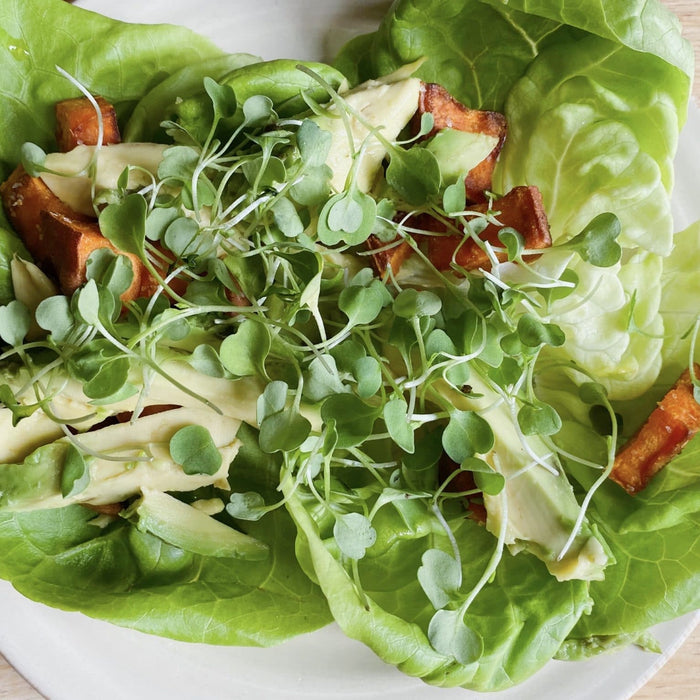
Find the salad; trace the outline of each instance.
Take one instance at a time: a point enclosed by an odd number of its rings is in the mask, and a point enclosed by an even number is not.
[[[183,28],[125,25],[55,1],[6,2],[0,24],[10,40],[3,54],[2,157],[6,210],[2,239],[0,519],[0,574],[30,598],[159,635],[214,644],[271,645],[334,621],[389,663],[432,684],[494,691],[523,681],[553,658],[579,659],[632,643],[655,650],[648,627],[698,608],[697,446],[691,440],[632,497],[612,479],[616,450],[628,442],[693,359],[697,319],[694,283],[685,271],[697,248],[698,224],[675,232],[670,213],[672,162],[690,91],[692,56],[674,20],[658,3],[581,11],[578,3],[396,2],[376,32],[350,41],[330,65],[225,53]],[[14,216],[25,204],[10,194],[24,177],[47,186],[77,217],[49,208],[40,229],[52,242],[80,235],[80,246],[33,245]],[[56,155],[54,103],[78,97],[89,101],[98,117],[97,142]],[[525,234],[522,212],[505,222],[506,196],[534,187],[542,201],[551,246]],[[453,103],[458,111],[504,115],[507,138],[440,123]],[[487,186],[468,192],[463,181],[497,150]],[[84,252],[84,277],[74,284],[64,279],[69,251]],[[122,143],[108,142],[110,111],[101,112],[95,94],[114,105]],[[95,227],[111,244],[83,250]],[[483,258],[473,270],[462,254],[474,247]],[[480,27],[467,50],[460,40],[466,27]],[[47,43],[43,22],[61,29]],[[447,94],[427,108],[425,93]],[[120,49],[120,71],[114,71],[113,47]]]

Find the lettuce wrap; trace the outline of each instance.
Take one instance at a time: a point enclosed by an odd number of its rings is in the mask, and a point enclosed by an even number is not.
[[[148,530],[136,499],[119,517],[99,517],[78,502],[90,455],[77,458],[60,432],[0,468],[0,575],[31,599],[162,636],[196,642],[267,646],[334,622],[389,663],[431,684],[494,691],[522,682],[553,658],[577,659],[633,642],[654,649],[647,628],[700,608],[700,442],[694,440],[634,498],[605,478],[614,447],[628,439],[693,356],[699,223],[676,233],[670,210],[674,158],[690,95],[694,58],[677,21],[658,1],[605,3],[544,0],[397,0],[375,32],[349,41],[330,66],[225,54],[205,39],[175,25],[141,26],[117,22],[55,0],[7,0],[1,9],[0,160],[3,181],[28,152],[22,144],[53,151],[53,103],[77,95],[79,85],[115,104],[126,141],[176,142],[163,175],[177,181],[190,212],[202,201],[214,211],[227,192],[214,178],[193,186],[192,144],[213,149],[246,126],[262,156],[240,149],[243,166],[228,182],[249,188],[265,215],[240,236],[220,266],[169,220],[138,230],[135,200],[119,182],[100,221],[124,250],[143,256],[146,239],[162,241],[200,277],[174,307],[202,309],[192,322],[156,302],[124,319],[109,299],[123,291],[116,261],[102,260],[84,288],[38,317],[50,341],[25,344],[10,267],[14,255],[29,257],[5,217],[0,220],[0,400],[8,437],[55,408],[49,399],[22,402],[15,397],[38,376],[56,374],[56,401],[78,381],[86,405],[103,419],[151,392],[162,404],[177,389],[182,405],[206,405],[242,422],[226,480],[174,495],[185,504],[228,500],[215,520],[266,545],[270,555],[261,561],[192,552]],[[394,73],[394,85],[411,76],[441,85],[468,107],[502,111],[509,133],[494,176],[494,192],[535,184],[542,192],[555,248],[531,267],[534,275],[566,281],[567,294],[534,293],[512,265],[498,280],[510,290],[502,296],[483,279],[443,289],[409,280],[386,292],[352,239],[371,205],[351,169],[334,216],[323,215],[328,201],[325,132],[346,88]],[[571,243],[592,221],[612,213],[618,223],[614,261],[601,265]],[[472,474],[488,513],[486,525],[443,487],[442,452]],[[527,383],[517,364],[525,359],[538,373],[519,426],[490,395],[491,387]],[[508,430],[527,434],[538,450],[536,469],[521,460],[529,491],[513,489],[514,474],[498,466],[515,452]],[[421,197],[431,183],[396,169],[378,199]],[[11,498],[44,488],[48,475],[67,505],[59,508],[12,508]],[[430,366],[456,356],[477,358],[469,368],[448,361],[441,380],[411,372],[417,354]],[[169,445],[174,460],[204,472],[209,443],[200,430],[197,454]],[[526,529],[539,509],[558,539],[511,535],[513,521]],[[603,431],[591,416],[601,407],[615,426]],[[73,330],[86,343],[64,361]],[[227,290],[247,299],[232,318]],[[115,347],[148,348],[126,361]],[[387,226],[396,211],[374,215],[373,226]],[[237,236],[253,207],[231,225]],[[137,325],[153,311],[154,332]],[[300,152],[300,165],[285,150],[291,142]],[[311,241],[313,228],[330,253]]]

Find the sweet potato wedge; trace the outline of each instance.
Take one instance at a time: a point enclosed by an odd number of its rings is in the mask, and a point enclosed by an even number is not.
[[[15,230],[20,236],[36,262],[41,266],[52,259],[54,252],[45,244],[41,215],[45,211],[50,211],[63,216],[67,216],[80,220],[88,220],[87,218],[75,212],[58,198],[40,178],[29,175],[20,164],[0,187],[0,194],[6,215]]]
[[[472,133],[481,133],[498,138],[497,145],[487,158],[469,172],[465,180],[465,188],[468,201],[477,203],[486,201],[485,192],[491,189],[493,172],[507,135],[507,123],[504,115],[497,112],[471,109],[454,99],[446,89],[439,85],[431,83],[422,83],[420,92],[418,110],[415,118],[418,124],[422,113],[432,113],[434,121],[432,135],[444,128],[449,128]]]
[[[687,369],[656,406],[645,423],[617,454],[610,477],[632,495],[644,489],[654,475],[658,472],[674,457],[680,453],[683,448],[700,429],[700,404],[695,401],[690,373]],[[700,365],[696,365],[695,372],[700,374]]]
[[[543,249],[551,246],[552,242],[548,222],[539,189],[534,186],[521,186],[515,188],[501,198],[493,202],[491,209],[498,213],[497,218],[502,225],[514,228],[523,236],[527,249]],[[491,267],[491,259],[475,240],[455,234],[432,235],[428,239],[428,257],[439,271],[450,270],[452,261],[465,270],[472,270]],[[482,240],[502,249],[503,245],[497,237],[502,227],[490,223],[478,236]],[[445,231],[444,224],[432,218],[424,217],[420,224],[425,228],[438,234]],[[485,213],[488,209],[488,203],[472,206],[473,210]],[[501,262],[507,259],[505,253],[497,253],[496,258]],[[528,254],[527,259],[531,260],[536,258],[537,254]]]
[[[92,145],[98,145],[99,129],[98,114],[87,96],[58,101],[55,106],[55,115],[56,121],[55,134],[58,150],[66,153],[81,144]],[[114,144],[122,142],[114,106],[102,97],[96,96],[95,99],[100,109],[103,127],[102,144]]]
[[[70,295],[86,282],[86,263],[90,254],[100,248],[108,248],[113,251],[125,255],[131,260],[134,276],[131,285],[121,296],[123,303],[138,298],[142,283],[142,276],[147,273],[137,256],[119,251],[101,233],[96,220],[81,220],[51,211],[43,211],[41,215],[41,225],[45,249],[51,251],[51,264],[63,294]]]
[[[412,247],[405,241],[395,241],[389,249],[388,244],[382,241],[377,237],[373,235],[367,239],[366,244],[367,248],[372,252],[372,259],[373,265],[378,275],[383,278],[390,268],[396,274],[403,263],[413,252]]]

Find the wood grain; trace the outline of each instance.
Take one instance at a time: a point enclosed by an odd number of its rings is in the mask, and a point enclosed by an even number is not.
[[[681,648],[661,670],[641,689],[633,696],[635,700],[675,700],[696,697],[700,683],[700,627],[690,637]],[[693,97],[700,106],[700,0],[664,0],[666,5],[670,7],[682,21],[684,34],[692,43],[699,58],[696,67]],[[23,700],[39,700],[43,697],[13,669],[0,654],[0,699]]]

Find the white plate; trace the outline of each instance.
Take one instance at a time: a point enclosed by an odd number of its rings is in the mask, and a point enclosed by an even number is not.
[[[192,700],[196,698],[250,700],[294,700],[314,698],[353,700],[466,700],[482,696],[465,690],[431,688],[383,663],[364,646],[345,637],[335,626],[302,636],[271,649],[216,647],[171,641],[120,628],[81,615],[52,609],[23,598],[6,582],[0,580],[0,651],[41,693],[53,700],[115,700],[147,697],[151,700]],[[374,29],[389,3],[369,0],[306,0],[300,3],[281,0],[165,0],[156,3],[145,0],[78,0],[77,4],[118,19],[142,22],[178,22],[209,36],[225,50],[247,52],[267,58],[290,57],[302,59],[327,58],[351,36]],[[659,626],[654,631],[665,652],[657,656],[633,648],[580,663],[552,662],[533,678],[512,690],[488,695],[489,699],[560,700],[563,693],[571,700],[621,700],[629,697],[651,677],[676,650],[700,620],[699,612]],[[697,164],[700,160],[700,111],[693,106],[679,151],[674,211],[678,231],[700,217],[700,201],[690,185],[697,182]]]

